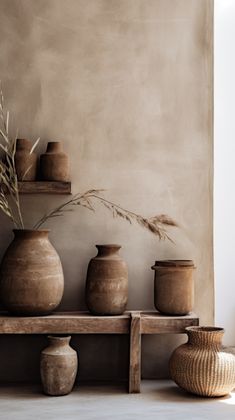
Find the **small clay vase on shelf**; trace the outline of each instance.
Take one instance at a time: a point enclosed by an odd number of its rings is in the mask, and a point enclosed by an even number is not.
[[[30,140],[24,139],[17,139],[16,144],[15,160],[15,164],[18,181],[35,181],[37,173],[37,157],[36,153],[32,152],[31,154],[32,145],[33,146]]]
[[[188,342],[178,347],[173,353],[169,362],[169,367],[171,378],[183,389],[191,393],[207,397],[218,397],[226,395],[234,389],[235,385],[235,356],[223,350],[222,345],[222,339],[224,332],[224,328],[212,327],[204,327],[196,326],[194,327],[187,327],[185,330],[188,336]]]
[[[41,179],[47,181],[65,181],[63,182],[69,181],[69,160],[67,154],[62,150],[62,146],[60,142],[48,142],[46,153],[42,154],[40,158],[40,171]]]
[[[121,246],[109,244],[107,245],[96,245],[98,252],[97,256],[91,259],[88,266],[86,285],[86,303],[90,312],[96,315],[120,315],[125,311],[128,298],[128,276],[127,265],[121,258],[118,253]]]
[[[0,266],[0,300],[6,310],[13,314],[20,315],[46,315],[52,312],[60,303],[63,295],[64,285],[64,277],[61,262],[58,254],[48,238],[48,230],[18,230],[14,229],[14,238],[5,253]]]
[[[71,392],[75,382],[78,366],[77,352],[69,345],[71,336],[61,337],[49,336],[49,346],[44,349],[41,353],[40,364],[40,371],[44,394],[55,396],[60,396],[69,394]]]
[[[154,286],[154,298],[155,308],[160,312],[169,315],[185,315],[189,313],[193,310],[194,298],[194,285],[193,274],[195,267],[192,260],[164,260],[160,261],[156,261],[154,266],[151,268],[155,271]]]

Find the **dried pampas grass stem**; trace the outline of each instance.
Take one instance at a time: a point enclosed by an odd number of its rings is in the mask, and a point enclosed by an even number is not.
[[[123,219],[127,221],[131,224],[135,222],[143,227],[152,233],[160,239],[166,239],[171,240],[166,231],[166,225],[167,227],[171,226],[176,227],[177,223],[172,219],[168,216],[164,215],[155,216],[150,218],[145,218],[140,215],[126,209],[108,200],[102,196],[104,190],[96,189],[86,191],[85,193],[79,193],[75,195],[69,200],[52,210],[47,213],[35,224],[34,228],[39,229],[48,219],[62,216],[65,212],[72,211],[74,206],[81,206],[87,208],[92,211],[95,211],[94,204],[96,200],[100,203],[112,213],[113,217],[118,217]]]

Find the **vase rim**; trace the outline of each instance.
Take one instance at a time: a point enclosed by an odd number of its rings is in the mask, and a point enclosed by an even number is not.
[[[26,233],[33,232],[40,232],[49,233],[50,231],[50,229],[18,229],[14,228],[13,230],[14,234],[16,232],[26,232],[24,233],[28,232]]]
[[[117,244],[97,244],[94,246],[99,247],[114,248],[121,248],[121,245]]]
[[[26,142],[29,143],[27,142],[31,143],[31,140],[24,137],[19,137],[21,138],[17,138],[16,141],[17,142]]]
[[[151,268],[153,269],[157,269],[159,267],[164,267],[168,268],[177,267],[181,268],[181,267],[185,268],[186,267],[192,268],[196,268],[194,264],[193,260],[187,259],[167,259],[163,260],[159,260],[155,261],[155,265]]]
[[[24,151],[30,151],[32,147],[32,143],[30,139],[22,138],[17,138],[16,143],[16,151],[18,151],[18,152],[23,150]]]
[[[71,335],[58,336],[48,335],[47,337],[49,340],[54,339],[59,340],[57,341],[69,340],[71,339]]]
[[[210,326],[190,326],[185,328],[185,329],[187,332],[191,332],[202,333],[207,334],[220,333],[225,331],[224,328],[220,327]]]

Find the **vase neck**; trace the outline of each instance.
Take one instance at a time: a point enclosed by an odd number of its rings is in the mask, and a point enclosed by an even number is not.
[[[30,152],[30,151],[32,147],[31,141],[27,139],[17,139],[16,144],[16,150],[19,151],[25,151]]]
[[[118,255],[118,251],[120,250],[121,246],[116,244],[106,244],[104,245],[96,245],[97,250],[98,248],[98,252],[97,256],[102,257],[114,255]]]
[[[57,153],[62,151],[62,146],[61,142],[48,142],[47,147],[47,153]]]
[[[60,347],[68,346],[70,342],[71,338],[71,336],[59,337],[52,336],[48,336],[49,342],[51,346]]]
[[[37,230],[19,229],[14,229],[13,232],[16,239],[33,239],[44,238],[48,238],[49,230]]]
[[[224,334],[224,330],[222,328],[210,327],[190,327],[186,328],[189,340],[187,341],[191,344],[205,347],[209,347],[220,348],[222,344],[222,339]]]

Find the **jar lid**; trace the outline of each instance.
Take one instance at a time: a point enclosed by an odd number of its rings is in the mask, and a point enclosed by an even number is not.
[[[159,261],[155,261],[155,266],[160,267],[194,267],[194,264],[193,260],[161,260]]]

